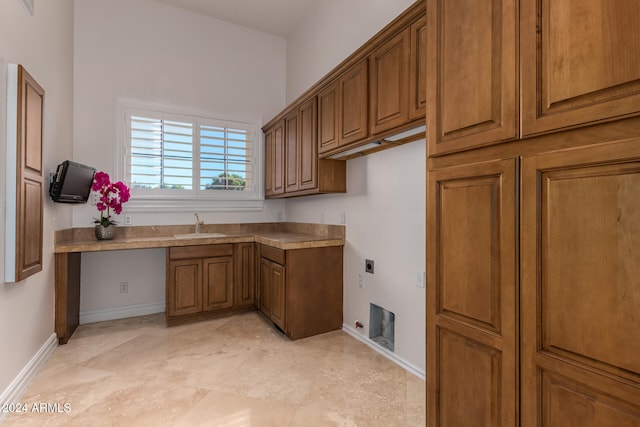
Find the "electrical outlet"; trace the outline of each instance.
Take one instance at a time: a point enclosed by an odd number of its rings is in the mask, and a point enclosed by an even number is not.
[[[366,259],[365,262],[365,272],[369,273],[374,274],[374,261],[372,260]]]
[[[342,225],[345,225],[346,223],[346,212],[342,211],[340,215],[340,221]]]
[[[120,282],[120,294],[127,294],[128,292],[128,282]]]
[[[91,203],[92,206],[96,206],[100,198],[100,194],[96,192],[92,192],[90,197]]]
[[[132,223],[132,219],[131,215],[125,215],[124,220],[124,224],[127,225],[131,225]]]
[[[364,285],[363,278],[362,274],[358,274],[358,284],[359,288],[364,288]]]

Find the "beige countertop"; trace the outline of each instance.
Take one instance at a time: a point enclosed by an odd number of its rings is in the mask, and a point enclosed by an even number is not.
[[[194,226],[181,225],[118,227],[114,240],[96,240],[93,228],[76,228],[56,231],[54,253],[85,252],[171,247],[196,245],[253,242],[263,244],[285,250],[344,245],[345,226],[298,223],[249,223],[247,224],[212,224],[202,226],[201,233],[219,233],[225,235],[220,237],[177,238],[173,235],[193,233]]]

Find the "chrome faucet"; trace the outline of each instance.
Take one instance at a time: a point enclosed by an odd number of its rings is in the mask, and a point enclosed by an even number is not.
[[[195,229],[195,233],[200,233],[200,226],[204,224],[204,220],[200,220],[198,215],[199,214],[195,213],[194,214],[196,218]]]

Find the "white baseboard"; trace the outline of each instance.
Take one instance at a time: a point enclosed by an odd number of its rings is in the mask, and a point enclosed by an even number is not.
[[[426,379],[425,371],[420,369],[414,365],[400,357],[394,353],[384,348],[365,336],[357,332],[354,328],[344,323],[341,328],[347,333],[370,347],[393,362],[402,367],[411,373],[424,380]]]
[[[0,396],[0,406],[11,403],[18,403],[26,390],[49,358],[55,350],[58,344],[57,336],[54,332],[45,342],[38,351],[16,377],[8,387],[4,390]],[[0,422],[8,413],[4,412],[0,412]]]
[[[79,317],[80,324],[84,324],[119,319],[161,313],[165,311],[165,301],[161,301],[159,302],[124,306],[98,310],[81,312]]]

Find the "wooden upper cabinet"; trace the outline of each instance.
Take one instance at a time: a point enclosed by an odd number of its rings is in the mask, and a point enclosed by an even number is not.
[[[427,225],[427,264],[428,280],[426,300],[427,330],[426,343],[427,410],[429,427],[488,426],[516,426],[518,398],[518,277],[516,237],[517,233],[517,160],[511,159],[458,166],[432,171],[428,174]]]
[[[339,110],[339,118],[338,122],[339,136],[339,146],[343,146],[356,141],[366,138],[368,135],[368,102],[369,98],[368,87],[368,62],[365,59],[357,64],[340,78],[338,82],[339,100],[338,104]]]
[[[409,103],[411,34],[409,27],[376,49],[369,57],[371,75],[370,88],[371,134],[379,133],[401,125],[409,121]]]
[[[426,113],[426,85],[427,51],[426,44],[427,40],[426,21],[426,17],[422,17],[410,27],[411,43],[411,53],[409,69],[410,70],[409,91],[409,119],[412,120],[424,117]]]
[[[295,191],[299,190],[300,180],[300,144],[298,126],[298,111],[296,109],[285,118],[285,163],[286,167],[285,180],[285,192]]]
[[[273,196],[285,193],[285,140],[285,123],[282,119],[272,127],[265,131],[265,196]]]
[[[335,81],[329,84],[318,93],[318,153],[323,154],[365,138],[369,135],[368,118],[369,107],[368,64],[366,60],[362,60],[342,75]]]
[[[339,112],[338,101],[339,103],[338,81],[330,84],[318,93],[318,147],[319,153],[325,153],[334,149],[338,148],[340,140],[339,137],[339,129],[338,122]]]
[[[292,112],[285,118],[286,128],[286,187],[285,192],[294,192],[316,188],[318,179],[318,159],[316,98],[313,97]]]
[[[427,111],[428,155],[436,155],[468,149],[518,138],[517,20],[518,16],[517,0],[427,0],[427,90],[428,96]]]
[[[521,302],[522,340],[522,426],[640,426],[640,276],[638,269],[640,262],[640,138],[631,141],[587,147],[524,158],[522,170]]]
[[[638,114],[640,109],[640,3],[632,0],[615,0],[604,2],[597,0],[568,0],[560,2],[548,0],[522,0],[521,5],[521,23],[522,115],[522,135],[530,135]]]
[[[335,81],[329,84],[319,91],[318,96],[318,150],[320,154],[326,153],[363,139],[369,135],[368,126],[368,63],[366,59],[361,61],[342,75]]]
[[[265,129],[272,128],[277,121],[290,120],[291,127],[287,134],[290,149],[288,169],[294,175],[286,179],[289,193],[305,191],[305,171],[294,170],[293,135],[297,133],[304,142],[306,133],[300,118],[293,124],[295,110],[302,114],[306,102],[312,98],[316,99],[316,129],[315,134],[318,156],[322,159],[346,159],[424,138],[424,132],[417,128],[422,127],[426,108],[427,37],[424,0],[419,0],[412,5],[307,91],[266,125]],[[322,186],[322,167],[321,161],[318,166],[318,185]],[[307,157],[302,153],[296,153],[304,164]],[[372,142],[378,142],[374,147],[366,145]],[[301,177],[295,176],[299,172],[303,173]]]
[[[318,187],[318,155],[317,132],[317,119],[316,98],[313,97],[301,106],[298,111],[298,117],[299,153],[299,190],[305,190],[312,189]]]
[[[265,153],[264,174],[265,196],[269,196],[273,194],[273,137],[274,135],[273,128],[269,128],[264,130],[264,147]]]
[[[426,112],[426,17],[421,17],[404,30],[381,45],[369,56],[370,68],[370,115],[371,135],[382,133],[404,125],[414,120],[423,119]]]
[[[317,98],[313,96],[288,113],[283,119],[278,121],[271,127],[265,129],[266,171],[265,196],[269,198],[278,197],[290,197],[310,194],[346,192],[346,166],[343,160],[319,159],[318,152],[318,140],[320,132],[317,125],[318,119]]]

